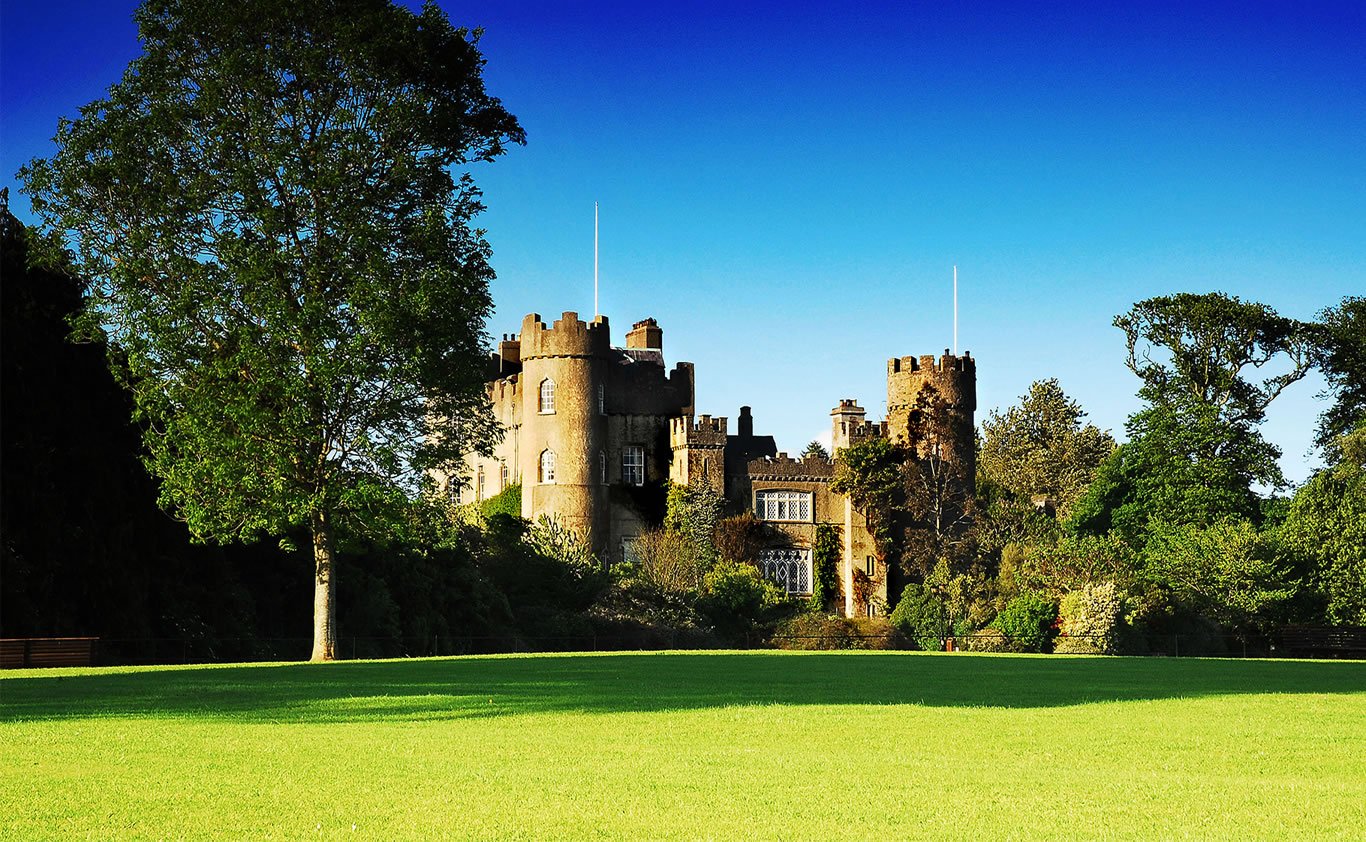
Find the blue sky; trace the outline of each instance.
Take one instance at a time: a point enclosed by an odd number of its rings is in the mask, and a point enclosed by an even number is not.
[[[1099,426],[1121,433],[1139,382],[1123,367],[1123,335],[1109,323],[1136,300],[1179,291],[1223,290],[1302,319],[1366,287],[1366,3],[902,3],[848,5],[531,3],[443,4],[458,24],[483,27],[487,85],[523,121],[529,144],[474,172],[489,209],[480,220],[495,251],[493,334],[516,331],[524,313],[592,312],[593,202],[601,205],[601,304],[620,343],[631,322],[649,315],[661,320],[667,358],[696,363],[699,411],[734,417],[740,404],[753,405],[757,425],[793,452],[828,430],[828,411],[843,397],[857,397],[874,417],[884,412],[886,358],[940,352],[952,343],[952,265],[960,274],[960,346],[978,358],[979,414],[1011,405],[1036,378],[1056,377]],[[128,2],[7,3],[0,15],[0,175],[7,186],[24,160],[48,153],[56,120],[100,95],[138,50]],[[1307,456],[1321,385],[1311,378],[1292,387],[1273,405],[1263,432],[1283,449],[1286,475],[1301,481],[1317,461]],[[26,218],[27,199],[16,195],[12,207]]]

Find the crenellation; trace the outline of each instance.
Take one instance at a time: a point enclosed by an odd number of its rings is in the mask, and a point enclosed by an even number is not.
[[[741,406],[733,433],[726,417],[695,413],[696,372],[692,363],[680,361],[668,368],[662,351],[662,329],[653,317],[634,322],[623,347],[613,346],[606,316],[587,321],[568,310],[549,325],[536,313],[525,316],[520,333],[504,334],[490,360],[490,380],[486,387],[492,411],[506,434],[491,456],[470,456],[466,476],[484,478],[464,485],[492,495],[513,481],[523,483],[522,514],[531,520],[545,514],[580,532],[601,559],[621,560],[624,544],[653,527],[637,504],[665,483],[708,484],[725,495],[730,512],[753,511],[768,522],[785,552],[810,550],[819,523],[834,523],[842,529],[840,572],[844,595],[825,607],[847,614],[886,610],[902,584],[889,569],[878,580],[871,604],[856,603],[851,595],[856,570],[871,570],[879,551],[863,517],[846,498],[830,490],[837,460],[810,455],[800,459],[779,451],[772,436],[755,434],[750,406]],[[887,418],[873,421],[855,398],[841,398],[830,412],[833,452],[876,438],[903,441],[930,394],[950,417],[951,437],[943,453],[973,469],[973,416],[976,406],[975,359],[945,351],[943,355],[898,356],[887,361]]]

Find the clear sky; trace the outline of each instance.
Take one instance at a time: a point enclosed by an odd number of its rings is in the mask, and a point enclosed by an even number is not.
[[[1033,380],[1055,376],[1098,425],[1121,435],[1139,382],[1123,367],[1123,337],[1110,320],[1140,299],[1174,292],[1222,290],[1304,320],[1349,294],[1366,294],[1366,2],[1185,3],[685,3],[669,10],[650,3],[443,3],[457,24],[483,27],[487,85],[523,121],[529,144],[474,172],[489,209],[480,220],[495,251],[493,335],[516,331],[525,312],[592,314],[593,202],[601,205],[601,305],[620,345],[631,322],[652,315],[663,325],[666,357],[696,363],[698,411],[734,417],[740,404],[753,405],[757,427],[792,452],[829,431],[829,411],[841,397],[855,397],[877,418],[884,412],[886,358],[940,352],[952,343],[952,265],[960,275],[960,346],[978,359],[979,418],[1015,402]],[[29,157],[48,154],[57,119],[100,95],[138,50],[127,1],[5,2],[0,17],[0,184],[14,187],[13,173]],[[1263,432],[1283,449],[1286,475],[1301,481],[1317,462],[1307,454],[1321,385],[1311,378],[1292,387],[1273,406]],[[27,219],[27,200],[11,189],[13,209]]]

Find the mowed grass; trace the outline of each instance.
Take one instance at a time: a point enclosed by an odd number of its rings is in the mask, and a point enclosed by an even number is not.
[[[0,839],[240,838],[696,838],[868,839],[935,838],[1362,838],[1366,831],[1366,663],[997,656],[959,654],[746,652],[515,656],[363,662],[12,672],[0,676]]]

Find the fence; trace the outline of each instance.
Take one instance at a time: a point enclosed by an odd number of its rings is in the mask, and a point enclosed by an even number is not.
[[[851,629],[838,632],[807,634],[752,634],[742,639],[724,642],[680,630],[652,629],[626,634],[535,636],[435,635],[418,638],[342,636],[336,641],[339,659],[390,658],[546,652],[592,652],[722,648],[748,650],[777,648],[811,650],[868,649],[886,650],[919,648],[903,636],[886,628],[871,632]],[[1326,629],[1289,627],[1267,637],[1202,634],[1151,635],[1123,641],[1117,650],[1111,638],[1089,640],[1090,646],[1075,645],[1086,636],[1069,638],[1071,652],[1117,651],[1121,654],[1178,657],[1366,657],[1366,628]],[[313,647],[311,638],[108,638],[95,640],[91,661],[98,665],[134,665],[307,660]],[[935,648],[974,651],[1018,651],[996,633],[978,632],[965,637],[943,638]]]

